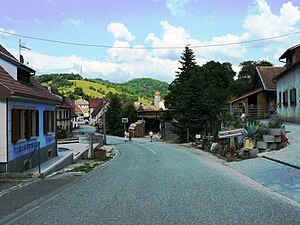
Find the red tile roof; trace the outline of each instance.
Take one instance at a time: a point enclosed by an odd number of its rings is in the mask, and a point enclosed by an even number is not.
[[[260,77],[262,80],[263,85],[265,90],[276,90],[276,83],[272,80],[286,68],[282,67],[264,66],[258,66],[256,67]]]
[[[90,98],[89,101],[89,108],[93,108],[94,109],[98,107],[99,105],[100,104],[101,104],[103,99],[101,98]]]
[[[55,102],[59,104],[60,100],[48,91],[48,89],[43,86],[36,80],[32,77],[30,77],[30,84],[26,85],[21,83],[17,81],[11,76],[0,66],[0,90],[2,90],[2,92],[9,93],[9,96],[16,96],[25,97],[42,100]]]

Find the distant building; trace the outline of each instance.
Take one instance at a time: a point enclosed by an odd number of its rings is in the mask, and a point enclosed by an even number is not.
[[[21,63],[10,53],[0,45],[0,128],[0,172],[20,172],[29,169],[38,165],[57,155],[56,122],[56,105],[60,104],[60,100],[34,78],[35,70]],[[39,154],[32,154],[38,150]]]
[[[92,120],[92,114],[95,109],[101,104],[103,104],[103,99],[101,98],[90,98],[89,101],[89,111],[90,117],[89,116],[90,125],[93,121]]]
[[[84,115],[84,117],[83,115],[84,119],[89,119],[89,102],[84,99],[80,98],[82,99],[75,100],[75,104],[78,105],[79,108],[83,111]]]

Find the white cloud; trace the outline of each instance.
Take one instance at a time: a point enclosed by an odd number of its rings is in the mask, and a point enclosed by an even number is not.
[[[292,2],[290,2],[283,4],[280,10],[280,15],[275,15],[272,11],[266,0],[256,0],[258,11],[256,14],[252,14],[248,15],[244,22],[243,27],[248,30],[251,35],[255,35],[264,38],[289,33],[294,31],[297,29],[293,26],[300,21],[300,11],[298,6],[294,6]]]
[[[84,21],[82,19],[70,18],[66,18],[65,20],[61,21],[61,25],[66,26],[73,26],[78,27],[84,25]]]
[[[212,59],[216,58],[215,56],[220,54],[224,54],[230,57],[243,57],[246,53],[245,47],[240,44],[231,45],[225,46],[217,46],[213,47],[213,45],[218,45],[222,44],[235,43],[246,40],[250,37],[246,32],[240,36],[230,34],[219,36],[214,37],[210,40],[200,41],[202,40],[193,39],[186,29],[182,27],[176,27],[170,24],[166,21],[161,21],[161,25],[163,29],[163,34],[161,38],[157,37],[154,33],[151,33],[146,37],[145,42],[146,43],[152,42],[152,46],[155,48],[160,47],[182,47],[183,48],[166,49],[159,49],[153,50],[153,54],[158,56],[162,56],[170,54],[170,52],[176,53],[179,56],[182,52],[185,45],[190,45],[198,57],[204,57]],[[194,46],[202,46],[200,47],[192,47]]]
[[[115,38],[120,39],[125,39],[127,41],[131,41],[135,40],[135,38],[129,31],[124,24],[120,23],[110,23],[107,27],[107,31],[109,31]]]
[[[114,45],[113,43],[113,48],[111,48],[107,50],[108,56],[112,61],[126,61],[131,62],[137,60],[143,59],[145,57],[149,54],[145,48],[144,49],[142,45],[136,45],[131,48],[129,43],[124,41],[115,41]],[[119,47],[124,47],[122,48],[117,48]]]

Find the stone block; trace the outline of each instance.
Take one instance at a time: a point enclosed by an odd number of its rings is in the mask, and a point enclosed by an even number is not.
[[[256,148],[261,149],[268,149],[268,143],[263,141],[257,141],[256,144]]]
[[[281,135],[282,131],[282,129],[280,128],[269,128],[269,134],[272,135]]]
[[[276,150],[277,148],[277,143],[268,143],[268,148],[272,150]]]
[[[276,140],[275,139],[274,135],[263,135],[263,141],[268,143],[272,143]]]
[[[255,148],[251,149],[249,151],[249,155],[252,159],[253,158],[257,157],[258,152],[259,154],[259,149]]]
[[[281,141],[281,136],[275,136],[274,141],[276,143],[280,143]]]

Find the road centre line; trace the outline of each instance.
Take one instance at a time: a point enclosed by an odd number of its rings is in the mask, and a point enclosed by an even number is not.
[[[153,154],[158,154],[150,148],[144,145],[142,145],[144,147],[151,151]],[[141,145],[141,144],[140,144]]]

